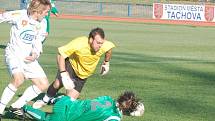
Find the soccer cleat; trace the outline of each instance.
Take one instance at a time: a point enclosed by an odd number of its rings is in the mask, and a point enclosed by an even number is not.
[[[24,113],[22,109],[20,108],[13,108],[11,105],[9,108],[9,112],[19,116],[22,116]]]
[[[48,103],[49,105],[53,105],[63,97],[65,96],[63,95],[61,95],[55,98],[52,98]]]
[[[11,105],[8,110],[9,112],[13,114],[13,118],[19,119],[20,120],[24,120],[24,118],[25,118],[23,109],[19,108],[13,108]]]
[[[38,109],[48,104],[42,100],[38,100],[33,104],[33,108]]]

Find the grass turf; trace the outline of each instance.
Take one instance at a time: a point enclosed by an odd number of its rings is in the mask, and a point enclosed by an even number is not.
[[[214,57],[215,47],[214,34],[215,28],[213,27],[201,27],[177,25],[167,25],[153,24],[133,23],[98,21],[72,20],[64,19],[52,19],[51,24],[51,32],[49,37],[44,46],[44,52],[40,58],[40,62],[46,73],[50,82],[54,79],[57,68],[56,63],[56,53],[57,47],[65,44],[74,38],[83,35],[88,36],[89,31],[94,27],[100,26],[105,29],[107,39],[114,42],[117,46],[113,51],[113,56],[111,61],[110,72],[107,76],[103,77],[99,76],[99,65],[94,75],[89,78],[80,96],[81,99],[92,98],[102,95],[109,95],[115,98],[122,92],[125,90],[132,90],[143,100],[146,109],[143,117],[123,117],[123,121],[213,121],[215,118],[215,87],[215,55]],[[8,83],[9,77],[6,66],[4,62],[4,49],[9,37],[9,24],[0,24],[0,54],[0,92],[2,93],[3,90]],[[14,102],[22,93],[26,87],[30,85],[30,81],[26,81],[19,89],[11,102]],[[52,107],[48,106],[43,108],[44,111],[50,111]],[[3,121],[10,121],[13,119],[3,119]]]

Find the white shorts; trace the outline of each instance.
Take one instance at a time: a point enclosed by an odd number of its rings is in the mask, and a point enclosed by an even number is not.
[[[35,62],[27,63],[20,59],[14,58],[12,58],[6,57],[6,63],[9,71],[11,75],[15,73],[19,72],[23,73],[25,78],[27,79],[38,78],[47,78],[45,73],[41,66],[40,65],[37,60],[33,61]]]

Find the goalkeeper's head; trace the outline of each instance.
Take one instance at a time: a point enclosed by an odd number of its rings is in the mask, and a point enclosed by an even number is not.
[[[138,100],[134,93],[130,91],[127,91],[125,92],[119,96],[119,98],[117,100],[119,109],[121,110],[124,115],[130,115],[131,113],[131,112],[135,111],[139,103],[139,98]]]

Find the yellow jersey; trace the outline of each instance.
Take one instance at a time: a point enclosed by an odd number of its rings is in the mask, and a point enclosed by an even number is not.
[[[79,37],[74,39],[69,43],[63,46],[58,48],[59,53],[65,58],[67,58],[68,57],[71,64],[77,76],[81,78],[82,79],[88,78],[94,72],[97,65],[102,55],[103,54],[114,47],[116,46],[111,42],[106,40],[105,41],[101,47],[98,52],[95,53],[91,51],[91,49],[90,45],[88,41],[88,37],[84,36],[83,37]]]

